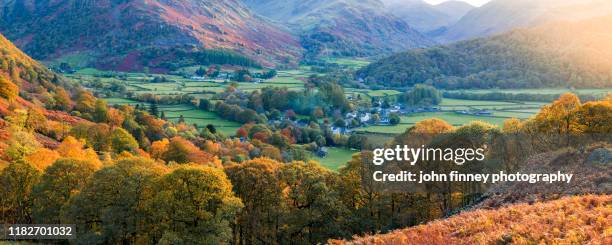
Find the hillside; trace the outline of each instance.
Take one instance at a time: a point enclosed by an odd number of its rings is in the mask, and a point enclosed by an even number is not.
[[[142,70],[145,66],[154,69],[166,70],[174,68],[171,63],[188,63],[193,59],[197,63],[205,63],[210,60],[220,63],[252,65],[256,62],[266,65],[281,63],[289,64],[295,61],[300,54],[299,42],[289,34],[252,13],[237,0],[195,1],[163,1],[136,0],[116,1],[112,0],[90,1],[60,0],[61,1],[4,0],[0,2],[0,31],[27,53],[39,60],[59,60],[77,64],[94,65],[98,67],[122,70]]]
[[[421,0],[404,1],[402,0],[382,0],[386,8],[393,14],[399,17],[409,25],[413,27],[417,30],[425,34],[430,32],[437,31],[441,28],[444,28],[455,23],[468,12],[474,8],[474,7],[464,2],[458,1],[450,1],[438,4],[439,5],[431,5]]]
[[[610,164],[612,161],[609,147],[593,146],[583,152],[565,149],[536,155],[530,158],[526,163],[519,171],[525,173],[552,173],[559,171],[566,173],[573,173],[575,176],[572,183],[564,185],[556,185],[552,186],[544,183],[531,184],[525,183],[500,183],[488,190],[484,195],[487,198],[482,202],[477,204],[474,208],[494,208],[516,203],[536,202],[540,202],[557,199],[563,196],[574,195],[588,193],[612,193],[612,186],[609,181],[612,174]]]
[[[447,219],[439,220],[415,227],[402,230],[397,230],[388,234],[356,238],[355,240],[350,242],[340,241],[330,241],[330,244],[468,244],[535,244],[539,243],[548,244],[557,243],[566,244],[605,244],[610,242],[609,229],[612,224],[612,210],[610,206],[612,202],[612,195],[588,195],[571,197],[549,202],[530,204],[518,204],[496,210],[478,210],[460,214]]]
[[[530,27],[542,24],[547,22],[567,20],[572,21],[592,18],[612,13],[612,2],[607,0],[494,0],[486,4],[469,12],[453,25],[438,33],[436,39],[441,42],[449,42],[493,35],[521,27]]]
[[[61,110],[72,106],[71,94],[75,91],[76,86],[66,81],[35,60],[26,55],[8,40],[0,34],[0,156],[4,155],[4,150],[9,146],[12,135],[9,121],[21,117],[20,113],[25,113],[29,115],[21,123],[34,131],[35,142],[29,142],[29,144],[39,144],[49,147],[56,145],[58,141],[48,136],[58,136],[50,132],[57,130],[57,132],[62,131],[63,127],[87,121],[71,115]],[[0,158],[0,168],[5,167],[4,159]]]
[[[412,48],[428,46],[432,44],[430,40],[412,28],[399,18],[388,14],[382,3],[377,0],[358,1],[354,0],[309,0],[305,1],[299,0],[278,1],[272,0],[243,0],[248,6],[256,12],[288,27],[300,36],[301,44],[307,51],[307,57],[324,55],[339,56],[370,56],[402,51]]]
[[[605,34],[609,32],[609,27],[612,23],[612,16],[577,22],[558,22],[528,29],[521,29],[488,38],[483,38],[420,50],[415,50],[397,54],[374,63],[358,71],[358,76],[364,78],[367,84],[389,87],[404,87],[427,82],[441,88],[528,88],[555,87],[612,87],[612,81],[612,36]]]
[[[63,87],[70,90],[71,86],[63,81],[47,68],[38,62],[26,55],[8,40],[0,34],[0,78],[4,80],[6,84],[2,84],[4,95],[0,99],[4,99],[2,104],[5,106],[0,106],[0,114],[4,115],[8,100],[16,100],[21,104],[28,104],[33,103],[42,106],[46,101],[47,93],[56,91],[58,87]],[[13,87],[15,94],[6,96],[9,87]]]

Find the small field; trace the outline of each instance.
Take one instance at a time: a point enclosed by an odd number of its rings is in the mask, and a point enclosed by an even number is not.
[[[325,60],[325,61],[329,63],[337,64],[344,67],[354,69],[359,69],[366,66],[370,64],[371,62],[365,59],[351,58],[329,58]]]
[[[359,151],[355,151],[343,148],[328,147],[328,154],[326,157],[322,158],[316,156],[312,156],[312,159],[318,162],[323,166],[331,170],[336,171],[343,167],[346,163],[352,159],[352,155]]]
[[[168,120],[177,122],[182,115],[186,123],[191,125],[195,124],[200,128],[205,127],[209,124],[215,125],[215,128],[227,136],[232,136],[241,125],[240,123],[235,122],[223,119],[213,112],[205,111],[199,109],[193,106],[187,105],[158,105],[160,114],[163,112]],[[106,101],[111,105],[118,104],[131,104],[129,105],[144,104],[139,102],[127,99],[117,98],[110,98]]]
[[[561,94],[565,93],[586,94],[590,94],[595,95],[602,94],[604,95],[612,91],[609,89],[576,89],[554,88],[545,88],[541,89],[480,89],[458,90],[454,90],[452,91],[471,93],[489,93],[494,92],[516,94]]]

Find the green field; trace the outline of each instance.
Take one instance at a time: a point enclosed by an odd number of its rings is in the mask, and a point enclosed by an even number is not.
[[[479,93],[489,93],[494,92],[516,94],[561,94],[565,93],[586,94],[591,94],[595,95],[602,94],[604,95],[608,93],[612,92],[610,89],[577,89],[555,88],[543,88],[541,89],[480,89],[458,90],[451,90],[454,92]]]
[[[328,58],[324,60],[329,63],[337,64],[343,66],[354,69],[359,69],[370,64],[371,62],[367,60],[363,59],[351,58]]]
[[[359,152],[343,148],[328,147],[328,154],[326,157],[322,158],[315,156],[312,157],[312,159],[317,161],[323,166],[329,169],[336,171],[345,165],[349,161],[352,159],[352,155]]]
[[[227,136],[232,136],[241,125],[240,123],[235,122],[223,119],[213,112],[205,111],[201,110],[189,105],[158,105],[159,111],[164,113],[167,119],[172,121],[177,122],[182,114],[182,116],[187,124],[196,124],[200,128],[210,124],[214,125],[218,130]],[[147,104],[127,99],[119,98],[110,98],[105,100],[111,105],[118,104],[128,104],[132,105],[139,104]]]
[[[445,121],[454,126],[459,126],[467,124],[473,121],[481,121],[499,126],[503,125],[503,122],[509,118],[504,118],[492,116],[487,116],[465,115],[452,112],[426,112],[424,113],[417,113],[410,115],[401,117],[401,123],[393,126],[389,125],[372,126],[355,129],[355,131],[361,132],[378,133],[389,133],[396,134],[403,133],[407,129],[413,126],[418,122],[432,118],[437,118]]]

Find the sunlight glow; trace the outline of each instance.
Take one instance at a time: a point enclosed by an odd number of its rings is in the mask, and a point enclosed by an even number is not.
[[[483,5],[489,2],[491,0],[460,0],[458,1],[463,1],[468,3],[474,6],[476,6],[478,7]],[[432,4],[438,4],[444,2],[451,1],[449,0],[425,0],[425,2]]]

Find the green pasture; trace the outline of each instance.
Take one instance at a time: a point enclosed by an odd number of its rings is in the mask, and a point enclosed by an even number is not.
[[[371,62],[367,60],[363,59],[353,58],[328,58],[324,60],[327,61],[325,62],[337,64],[343,66],[354,69],[358,69],[366,66],[370,64]]]
[[[323,166],[331,170],[336,171],[343,167],[346,163],[352,159],[352,155],[359,152],[343,148],[328,147],[328,155],[322,158],[314,155],[313,154],[312,159],[317,161]]]
[[[578,89],[556,88],[542,88],[540,89],[480,89],[458,90],[451,90],[454,92],[479,93],[489,93],[494,92],[516,94],[561,94],[565,93],[586,94],[594,94],[592,95],[602,94],[604,95],[608,93],[612,92],[612,89]]]
[[[417,113],[406,116],[401,116],[401,120],[400,124],[391,126],[392,125],[382,125],[365,127],[354,130],[359,132],[380,133],[398,134],[403,133],[408,128],[414,126],[418,122],[428,119],[433,118],[441,119],[454,126],[459,126],[467,124],[474,121],[481,121],[498,126],[502,126],[504,121],[508,119],[507,118],[492,116],[486,116],[466,115],[453,112],[427,112],[423,113]]]
[[[242,124],[224,119],[218,116],[216,113],[202,110],[190,105],[158,105],[159,113],[164,112],[166,118],[171,121],[177,122],[182,114],[186,123],[191,125],[196,124],[200,128],[204,127],[209,124],[214,125],[219,131],[228,136],[234,135],[236,131]],[[121,105],[126,104],[132,105],[141,104],[148,106],[148,104],[132,100],[121,98],[109,98],[105,99],[109,104],[113,105],[117,104]]]

